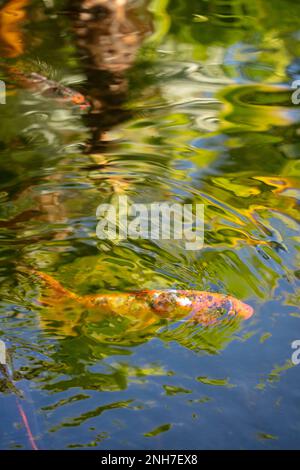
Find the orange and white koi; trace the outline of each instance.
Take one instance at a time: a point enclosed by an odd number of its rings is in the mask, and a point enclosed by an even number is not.
[[[58,303],[60,298],[68,298],[78,302],[88,308],[97,309],[103,314],[116,315],[120,315],[132,318],[147,317],[150,324],[163,318],[171,320],[184,319],[189,322],[198,323],[204,325],[213,324],[227,316],[236,316],[243,320],[251,317],[254,312],[251,306],[229,295],[202,291],[186,290],[145,290],[137,292],[114,292],[80,296],[66,289],[56,280],[51,276],[45,273],[37,271],[30,272],[40,277],[46,284],[54,290],[56,294],[54,301]]]

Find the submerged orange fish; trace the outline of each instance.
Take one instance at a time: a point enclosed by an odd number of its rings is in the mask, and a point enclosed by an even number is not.
[[[50,287],[54,290],[56,295],[50,303],[58,303],[63,299],[71,299],[88,308],[96,309],[103,314],[124,316],[130,318],[137,318],[142,317],[147,320],[147,324],[152,324],[162,318],[173,320],[184,318],[187,321],[197,323],[204,325],[212,324],[227,316],[236,316],[242,319],[249,319],[253,314],[253,308],[232,296],[216,293],[192,290],[145,290],[137,292],[131,292],[127,293],[117,292],[80,296],[64,288],[59,282],[49,275],[45,273],[37,271],[29,271],[38,276]]]
[[[42,96],[53,99],[59,102],[69,103],[77,107],[83,111],[88,111],[91,106],[88,100],[79,92],[58,82],[55,81],[35,72],[29,73],[22,72],[16,68],[10,67],[10,72],[18,83],[24,87],[34,91],[38,91]]]
[[[1,67],[7,70],[12,77],[21,85],[34,91],[40,92],[43,96],[55,99],[57,101],[69,103],[84,111],[88,111],[91,106],[88,100],[79,92],[62,84],[37,73],[27,73],[20,68],[1,63]],[[0,48],[1,56],[12,58],[20,56],[24,53],[25,47],[23,37],[22,25],[26,18],[26,7],[30,4],[29,0],[11,0],[0,9]]]

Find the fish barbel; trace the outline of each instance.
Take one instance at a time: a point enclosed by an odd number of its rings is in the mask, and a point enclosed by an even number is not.
[[[56,292],[54,302],[59,302],[59,298],[70,298],[89,308],[100,310],[102,314],[119,315],[134,318],[142,316],[158,320],[162,318],[173,320],[184,318],[188,321],[205,325],[214,323],[225,316],[234,316],[244,319],[250,318],[253,314],[253,308],[232,296],[218,293],[192,290],[144,290],[136,292],[115,292],[81,296],[74,293],[65,288],[56,280],[51,276],[43,272],[35,271],[29,271],[38,276],[50,287]]]

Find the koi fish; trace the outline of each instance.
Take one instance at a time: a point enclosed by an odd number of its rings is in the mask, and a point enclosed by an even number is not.
[[[99,310],[102,314],[115,315],[121,315],[130,318],[137,318],[141,316],[148,319],[149,324],[163,318],[165,319],[174,320],[183,318],[187,321],[205,325],[213,324],[225,317],[235,316],[244,320],[250,318],[254,312],[253,308],[249,305],[229,295],[210,292],[191,290],[146,290],[135,292],[115,292],[81,296],[74,293],[65,288],[56,280],[51,276],[43,272],[29,270],[32,274],[36,275],[46,283],[46,285],[54,290],[56,294],[53,301],[58,303],[61,298],[67,298],[72,299],[86,307]]]
[[[22,25],[26,18],[26,8],[29,4],[29,0],[10,0],[7,4],[0,9],[0,48],[2,56],[12,58],[18,57],[23,54],[25,48],[23,38]],[[27,88],[40,91],[42,95],[64,102],[69,102],[84,111],[89,110],[91,106],[88,100],[80,93],[53,80],[51,80],[37,73],[24,73],[15,67],[10,67],[2,63],[2,68],[7,68],[9,72],[19,83]]]
[[[30,73],[23,73],[20,71],[15,69],[11,69],[13,75],[18,81],[21,85],[34,91],[39,91],[42,96],[48,97],[60,102],[68,102],[79,108],[80,110],[85,111],[89,110],[91,106],[89,102],[84,95],[77,91],[58,82],[49,79],[44,76],[34,72]]]

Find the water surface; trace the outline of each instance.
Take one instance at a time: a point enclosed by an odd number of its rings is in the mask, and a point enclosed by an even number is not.
[[[129,53],[122,41],[115,64],[104,60],[108,47],[103,39],[101,65],[88,57],[93,44],[78,43],[78,26],[64,1],[47,2],[32,1],[27,3],[23,19],[13,27],[23,46],[13,52],[1,34],[2,63],[1,74],[7,85],[7,105],[0,105],[0,196],[1,316],[0,337],[10,348],[16,387],[24,393],[23,405],[39,448],[46,449],[229,449],[260,449],[299,448],[300,415],[299,368],[293,365],[291,343],[299,337],[299,203],[300,107],[291,103],[291,83],[300,77],[300,5],[287,0],[225,1],[163,0],[132,2],[133,13],[125,35],[133,34]],[[254,306],[255,315],[247,322],[226,321],[210,328],[165,321],[158,330],[146,328],[142,323],[98,317],[69,301],[54,309],[39,302],[46,287],[23,270],[28,266],[49,273],[77,294],[168,288],[209,290],[232,295]],[[205,207],[205,246],[198,252],[186,251],[180,244],[170,241],[129,240],[117,243],[99,240],[96,235],[96,210],[100,203],[114,202],[121,193],[134,202],[204,203]],[[21,87],[8,70],[13,67],[35,70],[89,95],[95,108],[93,113],[78,110],[74,106]],[[1,381],[1,449],[31,448],[11,390]],[[112,34],[101,30],[102,39]]]

